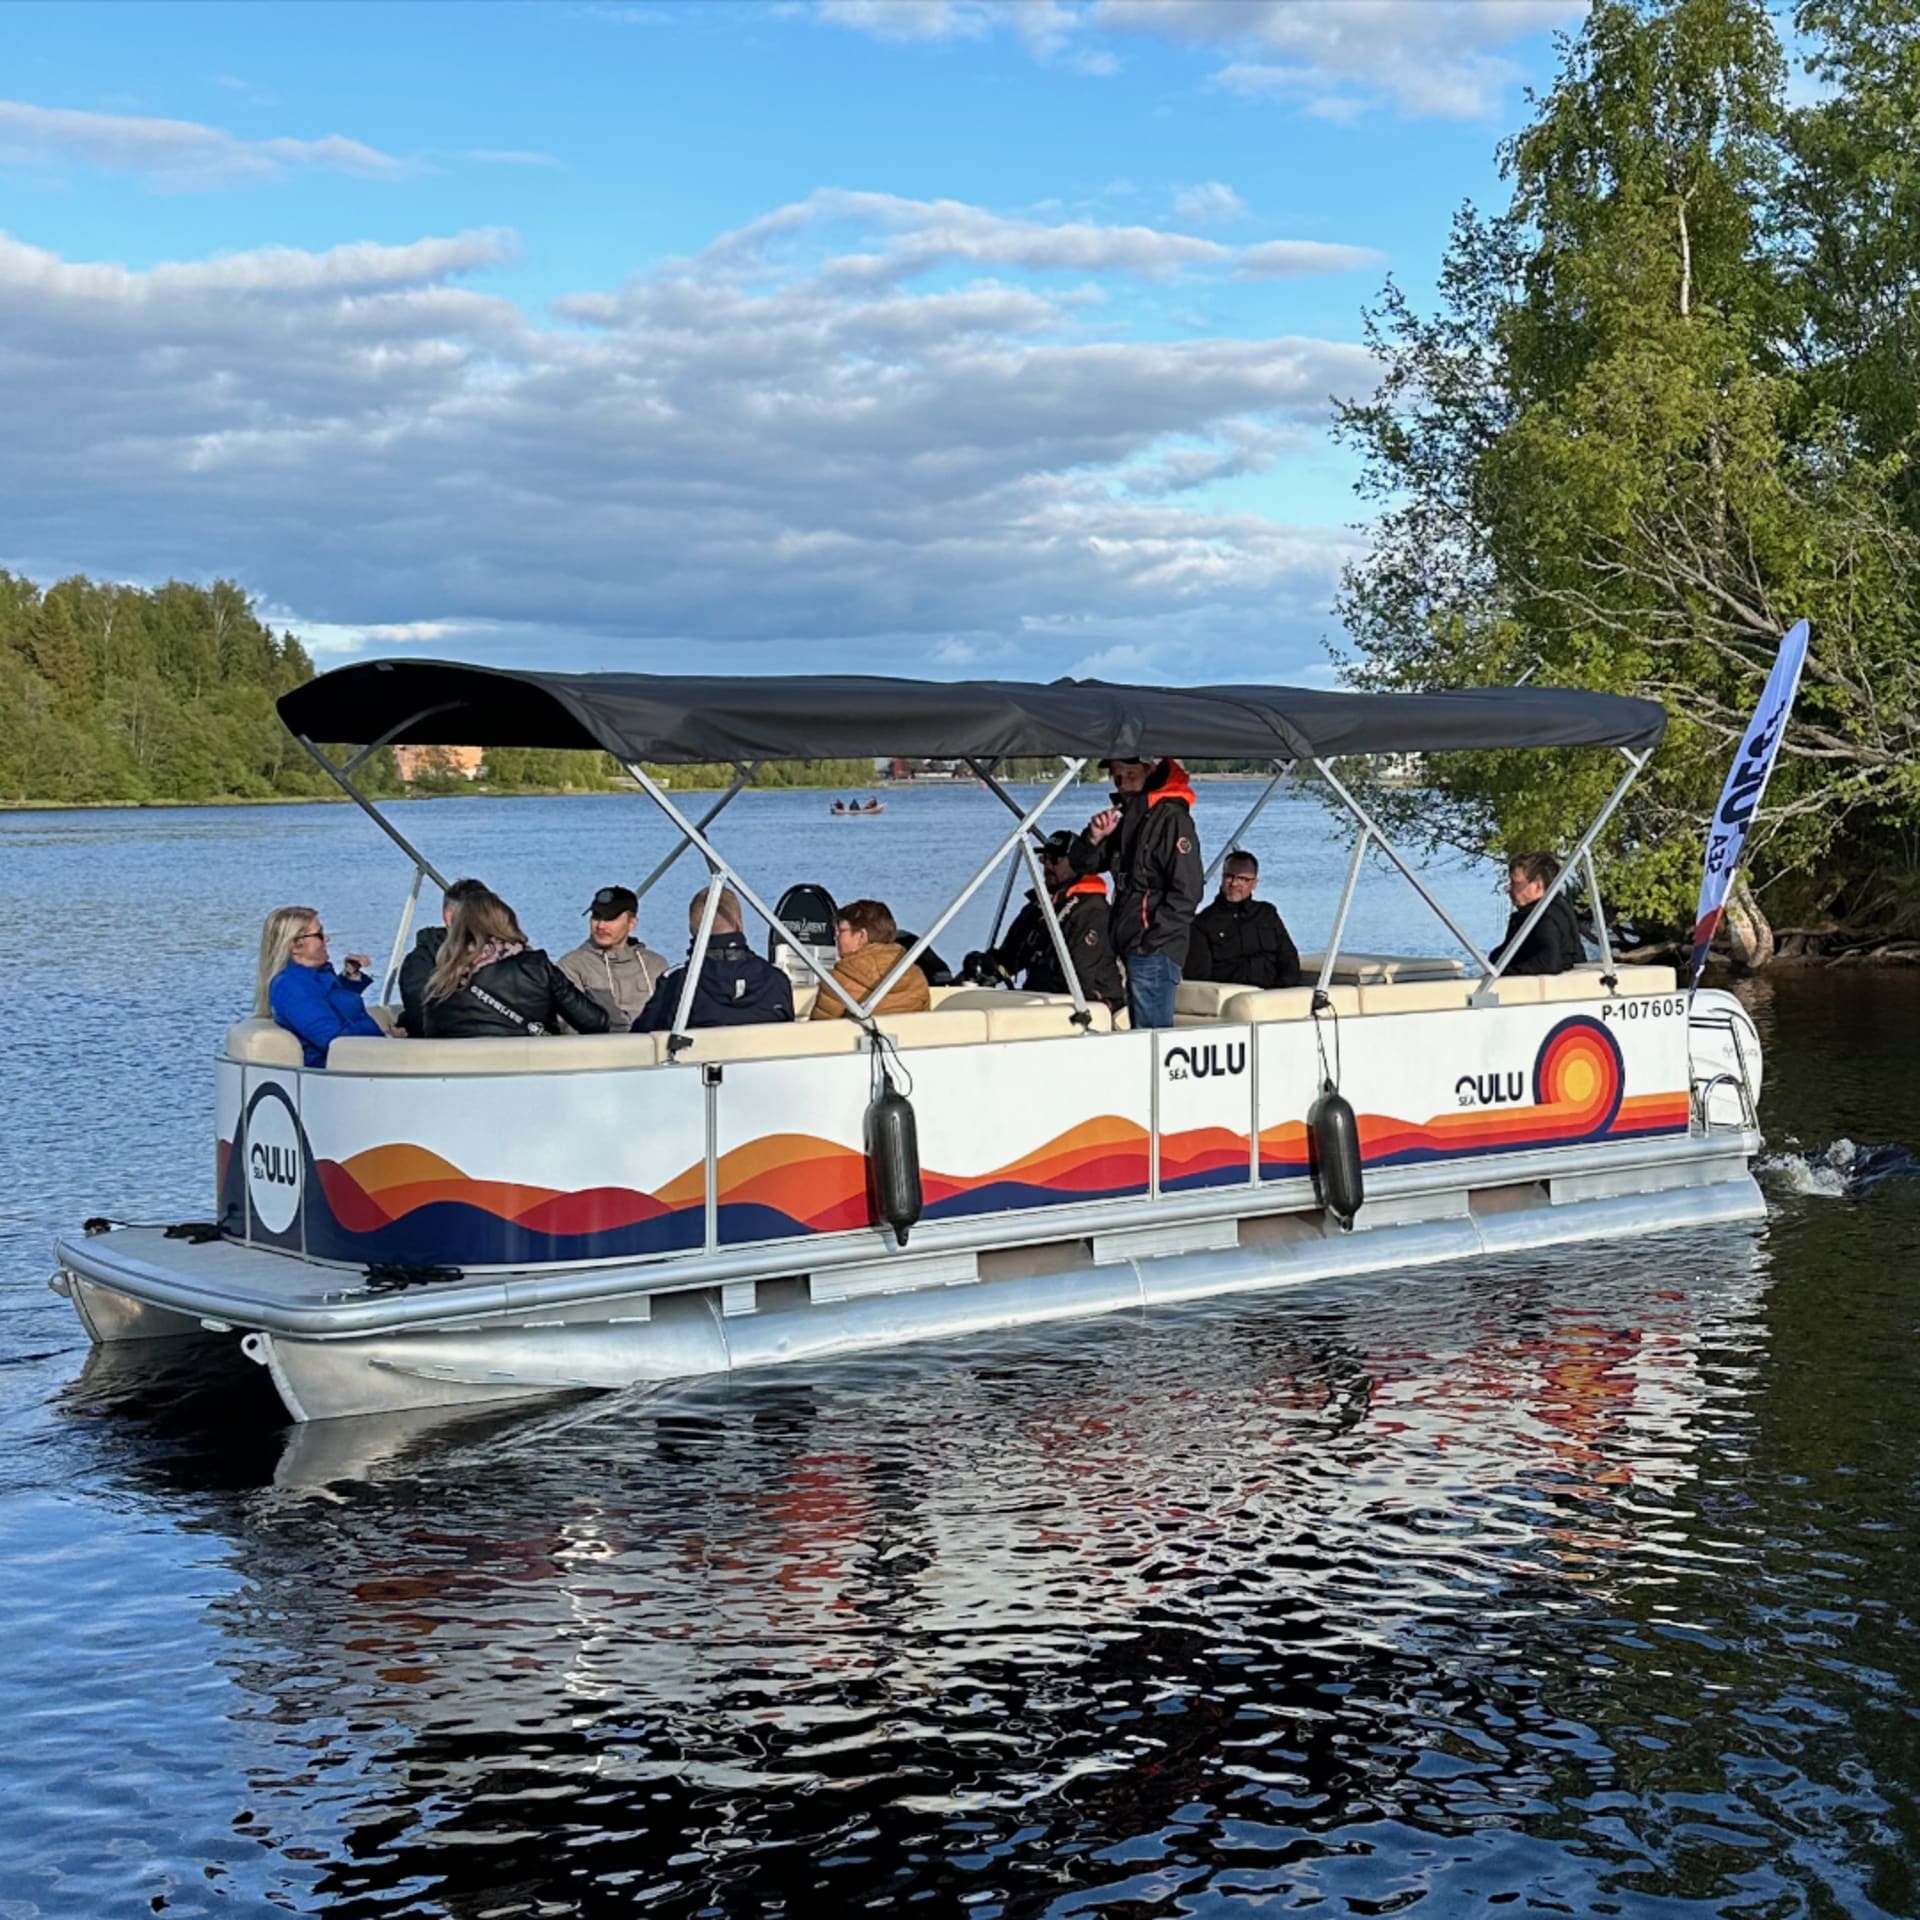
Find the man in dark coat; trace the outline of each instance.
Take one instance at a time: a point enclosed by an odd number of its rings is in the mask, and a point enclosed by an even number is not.
[[[1172,758],[1153,761],[1115,759],[1106,763],[1114,777],[1113,805],[1096,815],[1070,845],[1070,861],[1077,875],[1108,870],[1116,879],[1109,924],[1112,949],[1125,965],[1129,1014],[1134,1028],[1173,1026],[1175,994],[1186,958],[1192,922],[1203,892],[1204,871],[1191,810],[1195,798],[1183,768]]]
[[[744,936],[741,907],[733,889],[722,887],[707,950],[695,986],[688,1017],[689,1029],[793,1021],[792,983],[785,972],[753,953]],[[671,1032],[688,966],[684,964],[664,974],[631,1029],[636,1032]],[[706,903],[706,889],[694,895],[689,907],[689,931],[697,936]]]
[[[1069,855],[1074,835],[1062,830],[1049,837],[1042,852],[1042,874],[1084,999],[1116,1009],[1126,1003],[1126,986],[1111,946],[1107,885],[1098,875],[1076,877]],[[967,955],[963,971],[971,978],[1002,983],[1022,976],[1026,989],[1064,994],[1068,989],[1055,946],[1035,892],[1029,889],[1026,902],[997,947]]]
[[[1556,895],[1537,925],[1503,968],[1505,974],[1513,976],[1559,974],[1583,964],[1585,951],[1574,912],[1563,891]],[[1512,946],[1529,914],[1560,873],[1560,862],[1552,853],[1540,852],[1516,856],[1510,864],[1507,891],[1513,907],[1502,943],[1494,948],[1491,957],[1497,965]]]
[[[425,1032],[424,995],[456,908],[462,899],[476,897],[489,891],[479,880],[464,878],[451,883],[443,896],[441,924],[420,929],[412,948],[402,962],[397,980],[402,1004],[400,1030],[409,1037],[422,1037]]]
[[[1188,979],[1240,984],[1262,989],[1297,986],[1302,982],[1298,951],[1274,905],[1254,899],[1259,867],[1254,855],[1236,850],[1223,863],[1220,894],[1195,919],[1184,975]]]

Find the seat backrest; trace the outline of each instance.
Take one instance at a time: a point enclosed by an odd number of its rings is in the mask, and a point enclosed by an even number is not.
[[[1362,1014],[1393,1014],[1466,1008],[1473,987],[1465,981],[1428,981],[1422,982],[1363,984],[1358,990]]]
[[[1228,1001],[1221,1018],[1228,1023],[1255,1024],[1308,1019],[1313,1011],[1314,989],[1307,987],[1275,989],[1244,993]],[[1361,1011],[1361,990],[1348,986],[1333,986],[1328,989],[1329,1011],[1340,1017],[1355,1016]]]
[[[1448,956],[1405,955],[1343,950],[1337,955],[1332,978],[1337,983],[1363,985],[1381,985],[1404,981],[1443,980],[1462,977],[1466,970],[1464,961]],[[1324,952],[1301,954],[1302,973],[1309,979],[1316,978],[1324,959]]]
[[[614,1034],[387,1040],[350,1036],[332,1042],[328,1057],[329,1072],[387,1076],[459,1076],[493,1074],[558,1073],[653,1066],[658,1058],[658,1035],[618,1033]]]
[[[1075,1035],[1083,1031],[1073,1023],[1075,1011],[1070,1000],[1061,995],[1058,1004],[1004,1006],[985,1008],[986,1036],[991,1041],[1021,1040]],[[1112,1016],[1104,1004],[1092,1001],[1089,1006],[1090,1025],[1084,1031],[1105,1034],[1112,1029]]]
[[[225,1052],[226,1058],[266,1065],[299,1067],[303,1060],[303,1048],[297,1037],[272,1019],[250,1018],[234,1023],[227,1031]]]
[[[1211,1020],[1221,1018],[1227,1005],[1233,1000],[1257,990],[1242,983],[1183,980],[1176,985],[1175,1004],[1176,1019],[1185,1015],[1198,1020]]]
[[[695,1029],[686,1036],[691,1043],[673,1058],[688,1062],[783,1058],[856,1052],[862,1034],[857,1024],[849,1019],[802,1020]],[[664,1050],[667,1037],[659,1035]]]
[[[894,1039],[904,1049],[984,1043],[988,1037],[987,1014],[977,1010],[949,1011],[943,1008],[925,1012],[878,1017],[874,1023],[882,1033]],[[854,1025],[850,1021],[836,1024]]]
[[[1072,996],[1025,989],[959,986],[932,990],[933,1011],[976,1011],[993,1012],[1011,1008],[1061,1006],[1072,1009]]]
[[[1663,965],[1619,964],[1612,969],[1617,981],[1617,991],[1622,994],[1651,993],[1671,993],[1677,990],[1677,974],[1675,968]],[[1605,970],[1600,962],[1589,962],[1569,971],[1574,975],[1583,975],[1594,981],[1598,992],[1604,994],[1607,989],[1597,985],[1598,978]]]

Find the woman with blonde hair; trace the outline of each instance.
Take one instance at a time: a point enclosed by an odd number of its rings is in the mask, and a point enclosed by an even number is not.
[[[344,1035],[385,1037],[362,1002],[371,983],[367,955],[347,955],[345,974],[336,974],[329,961],[326,934],[316,910],[303,906],[283,906],[270,912],[263,926],[256,982],[255,1017],[270,1018],[302,1041],[304,1066],[325,1067],[331,1042]]]
[[[423,993],[423,1031],[428,1038],[518,1037],[570,1030],[581,1033],[605,1033],[609,1026],[608,1012],[551,962],[544,951],[530,947],[511,907],[488,889],[479,886],[455,903],[447,934]]]

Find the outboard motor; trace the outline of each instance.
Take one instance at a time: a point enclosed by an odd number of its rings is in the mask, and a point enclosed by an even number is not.
[[[906,1247],[910,1228],[921,1218],[923,1199],[917,1141],[917,1120],[910,1102],[883,1071],[866,1113],[865,1126],[869,1195],[875,1218],[893,1231],[898,1246]]]
[[[790,927],[822,970],[831,970],[838,960],[835,932],[838,907],[828,890],[814,883],[798,883],[785,889],[775,906],[776,917]],[[799,983],[813,978],[793,956],[789,942],[778,928],[770,930],[767,958]]]
[[[1350,1230],[1365,1197],[1356,1115],[1351,1106],[1329,1081],[1308,1115],[1313,1181],[1321,1206],[1337,1220],[1343,1230]]]

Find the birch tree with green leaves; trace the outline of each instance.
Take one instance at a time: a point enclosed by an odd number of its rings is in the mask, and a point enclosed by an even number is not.
[[[1748,911],[1756,959],[1770,950],[1765,919],[1898,931],[1919,920],[1920,549],[1910,487],[1912,366],[1899,393],[1917,241],[1871,320],[1835,289],[1835,265],[1869,210],[1879,221],[1891,153],[1912,168],[1914,128],[1856,108],[1849,85],[1911,85],[1917,32],[1912,4],[1867,0],[1885,31],[1860,36],[1859,10],[1809,2],[1800,23],[1836,92],[1797,114],[1786,107],[1783,52],[1768,12],[1753,0],[1600,0],[1564,51],[1556,83],[1500,157],[1512,197],[1502,213],[1460,212],[1430,314],[1390,284],[1368,321],[1386,376],[1374,398],[1342,408],[1341,429],[1363,458],[1363,492],[1382,508],[1372,549],[1343,579],[1349,679],[1360,687],[1410,689],[1534,680],[1656,697],[1672,715],[1667,740],[1598,848],[1603,890],[1613,908],[1676,931],[1690,919],[1706,818],[1784,629],[1805,616],[1814,641],[1794,721],[1753,845]],[[1429,796],[1379,796],[1402,827],[1479,851],[1570,844],[1621,771],[1601,756],[1509,753],[1439,759]],[[1884,347],[1882,373],[1859,375],[1863,328]]]

